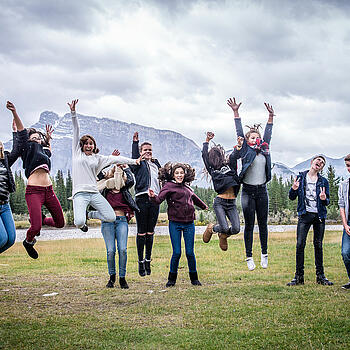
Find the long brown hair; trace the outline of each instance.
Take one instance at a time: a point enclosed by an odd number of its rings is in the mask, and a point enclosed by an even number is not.
[[[167,162],[163,167],[159,169],[159,175],[158,177],[162,184],[163,184],[168,181],[172,181],[174,178],[174,173],[176,169],[181,168],[183,169],[185,174],[184,177],[183,183],[188,183],[192,182],[195,178],[195,169],[190,166],[189,164],[179,163]]]
[[[86,134],[87,135],[84,135],[80,138],[79,145],[81,149],[82,153],[83,151],[83,147],[86,142],[90,139],[93,141],[94,146],[93,153],[96,154],[99,152],[99,149],[97,148],[95,139],[90,135]]]
[[[4,147],[2,142],[0,140],[0,159],[4,159]]]

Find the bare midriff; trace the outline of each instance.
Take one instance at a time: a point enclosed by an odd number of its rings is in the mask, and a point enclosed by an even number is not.
[[[225,199],[235,199],[236,197],[234,192],[234,188],[232,187],[228,188],[224,193],[220,194],[218,194],[218,197]]]
[[[46,187],[52,185],[52,183],[49,174],[46,170],[40,168],[36,170],[29,176],[28,181],[28,185],[35,186],[39,186]]]
[[[114,209],[114,211],[117,217],[118,216],[125,216],[125,215],[124,211],[118,210],[119,209]]]

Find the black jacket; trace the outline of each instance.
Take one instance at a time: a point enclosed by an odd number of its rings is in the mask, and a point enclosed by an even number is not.
[[[236,153],[232,152],[229,157],[229,161],[228,165],[223,166],[222,168],[217,170],[210,166],[209,161],[208,146],[208,142],[203,142],[202,157],[206,168],[211,177],[213,182],[214,190],[219,194],[224,193],[228,188],[233,187],[235,195],[236,197],[240,188],[239,179],[237,173],[237,160]]]
[[[140,165],[131,165],[129,166],[132,172],[134,173],[136,182],[135,187],[135,194],[148,191],[151,181],[150,171],[149,166],[145,160],[141,161]],[[133,141],[132,148],[132,159],[137,159],[140,157],[139,146],[139,142],[137,141]],[[151,160],[158,168],[158,170],[161,166],[158,160],[157,159],[153,159]]]
[[[128,205],[131,209],[138,212],[140,211],[135,201],[129,191],[129,190],[134,184],[134,178],[130,169],[126,168],[124,171],[126,175],[127,178],[125,182],[125,186],[120,190],[124,199]],[[107,196],[107,193],[111,190],[106,188],[102,190],[101,194],[105,197]],[[101,171],[98,175],[98,179],[100,180],[104,178],[104,175]]]

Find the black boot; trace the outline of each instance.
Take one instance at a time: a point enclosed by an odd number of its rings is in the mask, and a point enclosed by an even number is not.
[[[24,246],[28,254],[31,258],[36,259],[38,258],[38,254],[34,247],[34,245],[36,242],[35,238],[31,243],[30,241],[30,243],[26,241],[26,238],[23,242],[23,246]]]
[[[143,277],[146,275],[145,268],[145,260],[141,260],[143,261],[138,261],[138,271],[140,276]]]
[[[119,277],[119,282],[121,289],[129,289],[129,287],[125,279],[125,277]]]
[[[81,228],[80,226],[80,230],[84,232],[87,232],[88,231],[88,227],[85,223]]]
[[[168,282],[166,283],[166,287],[171,287],[175,286],[177,277],[177,273],[175,273],[169,272],[168,278]]]
[[[110,278],[106,286],[108,288],[113,288],[114,286],[114,284],[116,280],[116,276],[117,275],[113,274],[109,276],[111,277]]]
[[[149,260],[145,259],[145,264],[144,262],[146,274],[149,275],[151,274],[151,263],[150,265],[151,260]]]
[[[333,282],[330,281],[326,278],[324,274],[319,274],[318,276],[317,274],[316,281],[317,283],[323,285],[333,285]]]
[[[287,286],[303,285],[304,283],[304,276],[302,275],[295,275],[295,276],[288,284],[287,282]]]
[[[200,281],[198,279],[198,273],[196,272],[189,272],[189,274],[192,285],[199,286],[201,286],[202,285]]]

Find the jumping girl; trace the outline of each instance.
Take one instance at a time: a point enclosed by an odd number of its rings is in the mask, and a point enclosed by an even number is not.
[[[0,140],[0,253],[4,252],[14,244],[16,237],[16,232],[15,225],[10,205],[9,204],[9,194],[15,191],[15,183],[10,166],[11,167],[17,159],[19,155],[18,147],[16,147],[16,143],[20,137],[20,142],[21,144],[26,137],[26,129],[25,131],[21,125],[21,131],[16,135],[17,128],[14,120],[13,125],[13,146],[11,152],[5,151],[2,143]]]
[[[234,151],[230,155],[227,162],[224,149],[219,145],[214,146],[208,151],[209,142],[214,138],[214,133],[210,132],[207,132],[206,141],[203,143],[202,156],[205,166],[212,179],[214,189],[218,194],[214,201],[213,207],[216,215],[217,221],[216,225],[210,223],[207,227],[203,235],[203,240],[206,244],[209,242],[213,233],[218,233],[219,237],[219,246],[224,251],[228,250],[227,238],[232,235],[238,234],[240,230],[240,221],[238,212],[236,206],[236,198],[240,188],[239,181],[237,174],[237,159]],[[231,227],[229,227],[226,216],[231,221]]]
[[[189,164],[175,163],[167,162],[164,167],[159,170],[159,179],[164,185],[157,196],[152,189],[149,189],[149,195],[152,201],[159,204],[166,199],[168,206],[169,231],[173,252],[170,264],[170,270],[166,287],[170,287],[175,285],[177,277],[179,261],[181,256],[181,234],[184,238],[186,255],[189,269],[189,274],[192,285],[200,286],[201,284],[198,278],[194,249],[195,227],[194,223],[195,217],[195,211],[194,204],[204,210],[208,209],[207,205],[195,194],[188,184],[194,180],[195,176],[195,171]]]
[[[86,210],[89,205],[93,206],[97,210],[88,213],[88,218],[92,218],[99,219],[106,222],[114,222],[116,218],[115,213],[113,209],[108,202],[100,193],[97,188],[97,175],[105,168],[116,163],[139,164],[141,159],[132,159],[120,156],[113,155],[105,156],[98,154],[99,150],[96,145],[95,139],[89,135],[84,135],[80,138],[79,136],[80,130],[75,108],[78,101],[77,99],[68,104],[71,111],[73,129],[72,158],[72,171],[73,189],[72,193],[73,199],[74,224],[84,232],[88,232],[88,227],[86,224],[87,217]]]
[[[134,216],[134,212],[139,210],[129,191],[134,184],[134,178],[129,168],[124,164],[119,166],[114,166],[103,175],[100,173],[98,178],[102,177],[97,186],[113,209],[115,213],[115,220],[111,222],[102,221],[101,230],[105,242],[107,253],[107,260],[108,270],[110,277],[106,287],[113,288],[116,280],[116,267],[115,262],[116,246],[115,241],[117,240],[118,253],[119,259],[119,284],[122,289],[130,288],[125,280],[127,259],[128,224],[129,220]]]
[[[259,130],[260,125],[256,125],[249,127],[249,131],[244,135],[240,117],[238,111],[241,103],[237,104],[234,98],[230,98],[227,103],[233,111],[237,137],[244,137],[243,143],[240,150],[237,150],[242,161],[242,168],[238,178],[243,184],[241,196],[241,200],[245,223],[244,237],[246,252],[246,261],[249,270],[255,270],[255,265],[252,254],[253,234],[255,218],[255,212],[256,212],[259,229],[259,233],[261,248],[261,266],[266,269],[268,265],[267,243],[268,237],[268,229],[267,225],[268,213],[268,196],[266,183],[271,180],[271,161],[269,147],[272,131],[274,111],[271,105],[264,103],[269,115],[265,130],[263,140]]]
[[[31,225],[27,232],[26,237],[23,244],[29,256],[34,259],[38,259],[38,254],[34,247],[36,241],[35,236],[39,236],[42,225],[46,225],[58,228],[64,227],[64,218],[62,209],[60,203],[53,190],[50,175],[51,163],[50,159],[51,155],[51,148],[50,141],[52,137],[53,130],[50,125],[46,125],[46,138],[43,137],[42,133],[32,128],[28,130],[23,140],[18,134],[18,145],[21,155],[26,176],[28,180],[25,194]],[[8,101],[7,108],[12,112],[17,128],[19,135],[23,129],[23,125],[16,111],[14,104]],[[47,208],[52,217],[46,217],[42,212],[43,205]]]

